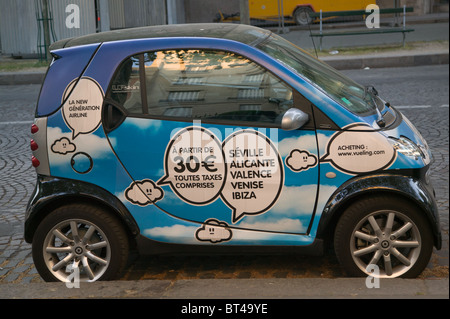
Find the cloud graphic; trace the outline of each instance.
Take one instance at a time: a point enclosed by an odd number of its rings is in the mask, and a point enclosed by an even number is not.
[[[232,231],[228,228],[228,224],[224,222],[221,222],[215,219],[209,219],[204,222],[201,228],[197,229],[195,236],[198,240],[203,241],[208,241],[212,243],[217,243],[230,240],[232,237]]]
[[[199,244],[194,239],[193,235],[198,227],[192,226],[188,226],[177,224],[169,226],[156,227],[145,229],[143,230],[143,234],[153,239],[158,240],[163,240],[169,242],[183,241],[184,243]]]
[[[107,138],[98,136],[94,134],[81,134],[77,137],[76,144],[76,152],[83,152],[89,154],[94,160],[98,159],[105,160],[115,157]],[[63,137],[70,141],[72,137],[72,133],[63,133],[60,127],[49,127],[47,131],[47,135],[49,140],[61,140]],[[67,158],[63,156],[56,156],[55,154],[60,154],[52,152],[48,154],[51,156],[51,161],[53,165],[67,165]],[[111,144],[114,145],[116,144],[116,138],[110,138]]]
[[[294,149],[285,160],[286,164],[292,171],[297,172],[304,171],[308,169],[317,165],[317,157],[314,155],[305,150],[302,150]]]
[[[52,144],[51,148],[52,152],[59,154],[66,155],[64,154],[75,152],[76,148],[76,145],[72,143],[71,142],[68,138],[64,137],[60,138],[62,139],[57,140]]]
[[[147,179],[145,180],[133,182],[125,191],[125,196],[128,201],[132,203],[140,206],[144,206],[155,203],[163,198],[164,194],[163,190],[155,184],[152,180]]]

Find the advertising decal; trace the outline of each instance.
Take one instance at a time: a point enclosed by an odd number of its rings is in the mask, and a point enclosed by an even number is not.
[[[270,209],[275,203],[279,197],[284,183],[284,175],[282,161],[277,149],[268,137],[257,131],[253,130],[241,130],[229,136],[223,143],[223,147],[228,168],[225,184],[221,196],[224,201],[232,210],[232,220],[233,224],[246,215],[255,215],[264,213]]]
[[[254,215],[261,214],[270,209],[277,200],[282,189],[284,176],[281,158],[276,148],[267,137],[258,131],[249,129],[237,131],[228,137],[222,144],[212,131],[201,127],[193,126],[182,129],[175,134],[166,148],[164,166],[165,176],[158,181],[157,185],[169,185],[180,199],[192,205],[206,205],[216,200],[219,195],[232,211],[232,218],[233,224],[246,215]]]
[[[67,87],[63,97],[64,104],[62,108],[64,119],[68,127],[73,131],[73,140],[80,134],[88,134],[94,132],[99,127],[101,120],[101,112],[104,94],[99,84],[94,80],[90,78],[82,77],[77,84],[77,80],[73,80]]]
[[[225,241],[229,241],[232,237],[232,231],[225,222],[221,222],[215,219],[208,219],[202,226],[202,227],[196,230],[195,236],[197,240],[201,241],[205,241],[213,243],[217,243]]]
[[[174,122],[166,127],[164,121],[131,118],[107,137],[100,127],[104,94],[98,83],[91,78],[84,77],[70,82],[65,91],[61,110],[49,117],[48,142],[52,175],[70,178],[82,179],[108,189],[124,202],[143,229],[144,234],[156,234],[162,238],[170,229],[185,230],[182,240],[216,244],[234,241],[245,240],[249,230],[268,230],[252,237],[262,239],[279,236],[286,231],[287,238],[296,234],[305,234],[309,224],[317,221],[317,215],[312,219],[315,207],[318,213],[334,190],[346,180],[355,175],[368,173],[397,166],[397,153],[384,134],[363,123],[352,124],[339,131],[325,134],[306,131],[297,136],[279,130],[271,139],[261,130],[236,128],[222,136],[224,128],[215,130],[215,126],[205,127],[195,125],[174,129],[178,124]],[[326,169],[331,173],[318,184],[318,164],[324,165],[323,177]],[[177,216],[177,206],[186,213]],[[313,235],[316,226],[309,226]],[[144,166],[150,169],[140,174]],[[395,135],[402,134],[399,127]],[[114,161],[115,171],[110,170]],[[136,127],[132,135],[130,127]],[[281,134],[281,140],[277,140],[277,134]],[[265,219],[254,219],[259,216]],[[131,150],[136,153],[127,154]]]
[[[94,163],[93,156],[94,152],[106,149],[106,146],[100,147],[106,140],[92,134],[99,128],[101,121],[102,106],[104,98],[104,93],[100,86],[94,79],[87,77],[83,77],[80,79],[73,79],[67,86],[62,97],[62,103],[61,114],[65,125],[60,124],[48,130],[50,154],[54,154],[53,164],[58,163],[64,159],[69,163],[73,171],[78,174],[87,174],[92,170]],[[66,128],[70,128],[71,134],[65,132]]]
[[[329,162],[337,169],[348,174],[360,174],[388,168],[395,160],[397,154],[392,145],[381,133],[377,132],[367,125],[358,123],[345,127],[343,131],[336,132],[329,140],[326,149],[326,154],[321,158],[321,162]]]
[[[215,200],[220,194],[224,185],[224,181],[226,173],[226,167],[222,147],[220,142],[214,134],[204,128],[193,126],[181,130],[173,136],[166,150],[164,164],[165,176],[158,181],[158,185],[169,185],[179,198],[188,203],[195,205],[205,205]]]

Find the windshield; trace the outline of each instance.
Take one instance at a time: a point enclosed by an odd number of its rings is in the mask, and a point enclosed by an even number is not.
[[[350,111],[360,115],[368,115],[375,112],[375,105],[372,98],[371,92],[326,64],[316,59],[301,49],[277,35],[271,34],[267,39],[255,46],[284,64],[308,80],[314,85],[321,89],[342,106]]]

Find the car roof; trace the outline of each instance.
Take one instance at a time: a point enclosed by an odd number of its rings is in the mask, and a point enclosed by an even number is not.
[[[228,39],[237,41],[253,46],[267,38],[271,33],[271,31],[243,24],[221,23],[199,23],[195,24],[185,24],[163,25],[123,29],[97,33],[71,38],[60,40],[54,43],[50,47],[50,51],[54,50],[71,47],[90,44],[125,40],[170,37],[204,37]]]

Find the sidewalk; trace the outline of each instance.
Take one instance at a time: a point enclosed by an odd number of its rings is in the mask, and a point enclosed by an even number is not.
[[[406,27],[416,30],[406,35],[406,43],[422,43],[421,48],[413,49],[402,48],[402,34],[382,34],[324,37],[322,51],[319,50],[319,42],[317,38],[313,41],[310,35],[310,30],[295,28],[290,28],[288,33],[280,34],[284,38],[302,48],[319,54],[319,59],[329,64],[336,69],[341,70],[371,68],[402,67],[408,67],[424,65],[448,64],[449,44],[449,15],[440,13],[421,16],[407,16],[406,21]],[[364,23],[358,23],[324,24],[323,31],[335,28],[344,29],[354,28],[359,29],[365,28]],[[341,54],[340,49],[362,48],[373,48],[373,53],[366,49],[364,55],[352,54]],[[379,52],[378,48],[392,47],[396,49]],[[338,54],[322,56],[331,50]],[[391,20],[385,21],[382,17],[381,22],[390,24]],[[434,47],[433,42],[442,44]],[[274,32],[282,31],[275,27]],[[426,46],[429,42],[430,47]]]
[[[336,56],[325,57],[320,59],[338,70],[362,69],[367,68],[409,67],[428,65],[449,65],[449,53],[448,49],[425,49],[409,50],[409,51],[400,49],[392,52],[358,55]]]
[[[68,288],[62,283],[0,284],[0,299],[7,299],[105,299],[115,298],[168,299],[183,299],[187,301],[191,299],[232,299],[245,301],[245,299],[386,299],[449,299],[449,283],[448,278],[440,279],[380,279],[379,288],[367,288],[365,278],[315,279],[317,278],[295,279],[291,278],[277,279],[270,279],[203,279],[170,281],[170,280],[113,281],[107,282],[81,283],[79,288]]]

